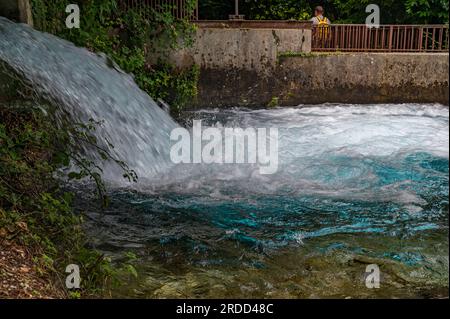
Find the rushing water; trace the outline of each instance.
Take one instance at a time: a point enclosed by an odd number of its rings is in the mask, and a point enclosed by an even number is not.
[[[122,184],[117,167],[105,166],[105,176],[111,185],[111,204],[105,211],[95,206],[84,186],[78,188],[79,197],[78,210],[87,212],[88,220],[86,226],[93,246],[113,256],[132,250],[138,255],[137,265],[139,276],[113,292],[118,296],[162,297],[337,297],[448,296],[448,217],[449,115],[447,106],[406,104],[390,105],[326,105],[264,110],[207,110],[185,113],[186,123],[202,118],[204,126],[220,128],[227,127],[279,128],[279,170],[273,175],[261,175],[257,164],[172,164],[169,158],[170,143],[169,136],[176,123],[136,86],[131,76],[109,66],[106,59],[50,35],[38,32],[0,17],[0,59],[31,81],[39,92],[57,103],[77,121],[92,119],[105,121],[97,137],[108,139],[115,147],[114,152],[139,174],[140,182],[134,185]],[[374,263],[382,267],[382,289],[370,290],[364,286],[365,266]]]
[[[166,143],[171,129],[177,126],[175,122],[162,110],[155,103],[146,93],[139,89],[131,76],[123,72],[117,67],[111,67],[112,62],[101,55],[97,55],[83,48],[76,47],[71,43],[49,34],[36,31],[25,24],[16,24],[0,16],[0,59],[31,82],[36,90],[47,98],[62,106],[63,111],[70,114],[74,121],[86,123],[91,119],[104,122],[98,130],[99,141],[106,140],[115,146],[114,154],[124,160],[140,175],[149,175],[167,167],[169,158]],[[113,165],[104,168],[106,178],[113,180],[122,175],[120,169]],[[93,151],[91,156],[98,157]]]
[[[187,119],[202,119],[205,126],[224,127],[279,127],[279,169],[275,175],[259,175],[257,165],[180,164],[151,181],[146,181],[134,190],[120,189],[114,191],[112,205],[103,214],[85,206],[91,218],[90,229],[95,235],[94,245],[112,253],[129,249],[140,254],[142,277],[129,289],[124,289],[121,294],[152,297],[215,297],[250,296],[254,297],[377,296],[443,296],[448,278],[448,108],[443,105],[327,105],[269,110],[205,110],[186,114]],[[387,273],[385,289],[375,292],[366,289],[362,278],[366,265],[371,263],[382,265]]]

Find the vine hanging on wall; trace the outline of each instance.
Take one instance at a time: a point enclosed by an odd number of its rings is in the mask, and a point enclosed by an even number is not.
[[[174,111],[178,111],[190,101],[197,93],[198,69],[195,65],[187,69],[177,69],[167,58],[173,50],[192,45],[195,28],[188,19],[189,13],[183,18],[177,18],[173,13],[173,6],[169,3],[163,5],[157,10],[151,7],[144,7],[137,9],[124,9],[117,0],[31,0],[35,27],[39,30],[54,34],[70,41],[76,45],[85,47],[92,51],[105,53],[126,72],[133,74],[136,82],[140,87],[155,99],[162,98],[172,105]],[[80,28],[67,28],[65,24],[66,15],[65,8],[70,2],[78,5],[80,9]],[[196,0],[186,0],[184,10],[195,10]],[[156,62],[151,62],[150,57],[157,57]]]

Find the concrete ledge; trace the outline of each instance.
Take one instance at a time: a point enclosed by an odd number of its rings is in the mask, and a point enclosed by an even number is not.
[[[312,29],[312,22],[308,21],[286,20],[209,20],[205,21],[200,20],[192,22],[200,28],[232,28],[255,29]]]
[[[328,102],[345,103],[401,103],[412,102],[423,103],[436,102],[449,105],[449,53],[374,53],[370,54],[358,53],[347,54],[297,54],[280,55],[277,67],[267,73],[241,68],[223,68],[201,67],[198,98],[192,103],[191,107],[226,107],[231,106],[264,107],[275,99],[281,106],[286,105],[312,104]]]

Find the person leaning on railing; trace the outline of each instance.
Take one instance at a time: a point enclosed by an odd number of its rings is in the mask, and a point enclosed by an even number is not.
[[[313,24],[313,37],[315,41],[322,42],[322,44],[326,44],[324,43],[329,39],[330,35],[330,26],[331,22],[328,18],[324,16],[324,10],[322,6],[317,6],[314,11],[314,17],[310,20]]]

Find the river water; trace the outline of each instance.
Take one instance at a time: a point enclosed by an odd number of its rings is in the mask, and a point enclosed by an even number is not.
[[[37,93],[58,106],[61,117],[68,114],[74,121],[85,122],[91,119],[104,122],[94,133],[104,145],[113,144],[112,153],[129,164],[139,176],[139,183],[131,184],[123,181],[121,169],[112,163],[101,163],[99,156],[87,148],[85,153],[101,165],[109,188],[111,203],[105,210],[97,207],[89,189],[83,184],[74,186],[78,195],[77,210],[87,214],[86,228],[91,245],[116,259],[128,251],[136,254],[137,278],[131,277],[121,286],[113,289],[113,296],[158,298],[195,297],[276,297],[299,298],[335,297],[448,297],[448,252],[449,114],[447,106],[406,104],[386,105],[322,105],[260,110],[232,109],[185,112],[182,123],[189,127],[194,119],[202,120],[205,127],[278,128],[278,169],[274,174],[262,175],[258,164],[174,164],[170,157],[170,133],[179,125],[134,83],[132,76],[124,73],[103,56],[94,54],[63,40],[0,17],[0,60],[29,81]],[[376,264],[381,270],[381,288],[369,290],[365,284],[366,266]]]
[[[205,127],[277,127],[279,131],[279,168],[274,175],[260,175],[255,164],[178,164],[151,180],[144,180],[132,187],[118,187],[111,193],[112,205],[104,212],[84,207],[91,219],[88,223],[94,246],[114,256],[125,251],[137,253],[139,277],[116,290],[117,296],[152,297],[211,297],[276,297],[299,298],[336,297],[438,297],[447,295],[448,269],[448,108],[440,105],[399,104],[395,105],[326,105],[264,110],[205,110],[185,113],[186,123],[200,119]],[[368,264],[377,264],[381,271],[381,289],[368,289],[365,284],[365,271]]]

